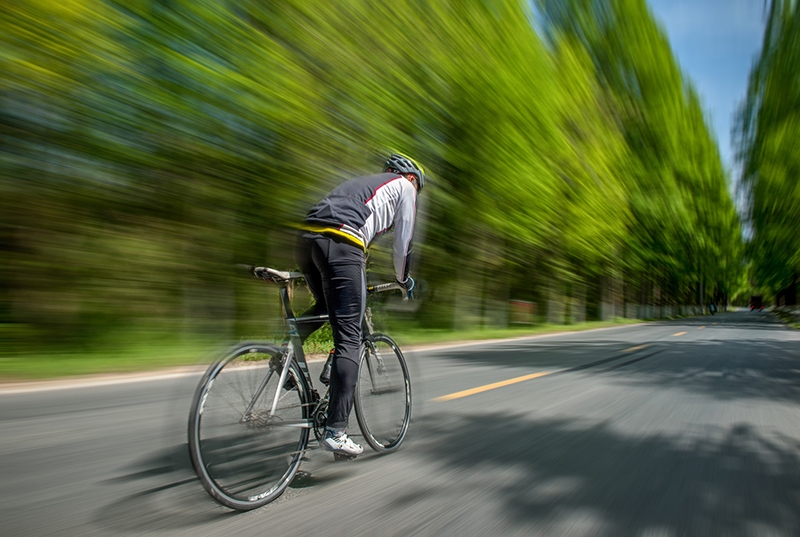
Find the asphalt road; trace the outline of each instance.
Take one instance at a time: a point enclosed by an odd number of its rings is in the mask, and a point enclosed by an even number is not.
[[[333,463],[331,455],[314,448],[288,492],[272,504],[248,513],[233,513],[213,503],[192,473],[186,449],[186,418],[199,373],[143,381],[21,392],[0,389],[0,534],[8,536],[167,535],[262,535],[443,536],[524,535],[613,536],[800,535],[800,332],[784,327],[766,312],[744,312],[446,349],[411,351],[415,402],[412,433],[402,451],[387,456],[365,455],[350,463]]]

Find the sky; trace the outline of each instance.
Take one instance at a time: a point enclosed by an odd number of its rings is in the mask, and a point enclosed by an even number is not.
[[[701,96],[704,108],[710,120],[710,127],[715,132],[724,165],[735,175],[736,168],[731,133],[735,112],[746,94],[749,72],[761,47],[765,16],[765,0],[647,0],[654,15],[666,31],[675,55],[684,74],[688,76]]]

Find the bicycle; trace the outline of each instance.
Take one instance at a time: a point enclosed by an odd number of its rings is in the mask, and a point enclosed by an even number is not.
[[[326,423],[329,391],[322,397],[313,385],[298,329],[301,323],[327,321],[328,315],[296,317],[291,306],[291,282],[304,277],[300,272],[283,272],[265,267],[250,267],[251,273],[260,279],[278,284],[288,339],[282,346],[267,342],[249,342],[236,345],[210,366],[201,380],[195,393],[189,419],[189,450],[193,466],[205,490],[219,503],[235,510],[245,511],[263,506],[279,497],[294,479],[308,446],[311,429],[319,442]],[[367,444],[377,452],[390,452],[399,448],[408,433],[411,411],[411,383],[405,359],[399,347],[389,336],[374,331],[371,310],[367,307],[364,319],[360,365],[354,405],[357,422]],[[367,286],[368,294],[403,289],[397,282]],[[336,460],[352,458],[336,454]]]

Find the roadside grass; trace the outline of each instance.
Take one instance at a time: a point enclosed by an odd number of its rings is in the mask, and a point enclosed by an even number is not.
[[[136,347],[126,346],[114,349],[99,349],[83,351],[45,351],[34,353],[14,353],[0,356],[0,382],[8,382],[30,380],[39,380],[89,375],[138,372],[207,363],[211,360],[204,360],[209,354],[209,347],[200,344],[180,345],[150,345],[144,344]]]
[[[167,342],[149,343],[143,340],[86,350],[26,352],[5,352],[0,355],[0,382],[8,382],[53,379],[78,376],[155,371],[184,366],[201,366],[209,363],[235,341],[222,342],[208,338],[203,340],[195,339],[191,342]],[[396,324],[385,330],[404,346],[415,346],[510,338],[579,331],[645,322],[639,319],[617,319],[612,321],[583,323],[570,325],[544,324],[503,329],[447,330],[424,329]],[[329,329],[326,325],[306,343],[306,354],[326,354],[333,345]],[[263,339],[258,337],[242,337],[240,341]]]

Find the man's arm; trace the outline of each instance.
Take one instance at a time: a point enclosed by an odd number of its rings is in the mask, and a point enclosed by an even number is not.
[[[416,189],[409,181],[402,181],[401,194],[397,204],[394,219],[394,235],[393,256],[396,279],[400,282],[405,282],[408,278],[411,263],[412,251],[412,240],[415,226],[416,206]]]

